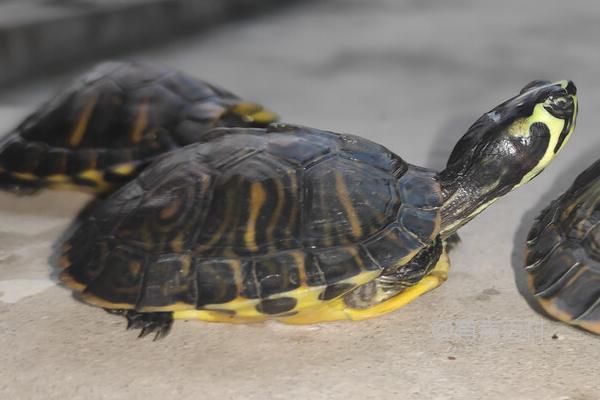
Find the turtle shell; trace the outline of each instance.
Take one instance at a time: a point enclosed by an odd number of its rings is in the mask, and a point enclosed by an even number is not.
[[[542,212],[529,234],[527,245],[526,264],[529,287],[544,310],[557,319],[576,325],[600,335],[600,159],[586,170],[579,175],[569,190],[563,194]]]
[[[266,129],[218,129],[210,133],[210,140],[169,153],[151,165],[134,180],[110,196],[74,233],[65,245],[61,261],[63,282],[78,291],[84,301],[107,308],[133,309],[144,312],[202,309],[218,310],[247,318],[278,317],[328,301],[376,278],[387,268],[406,264],[438,235],[440,224],[441,191],[435,173],[408,164],[385,148],[362,138],[289,125],[273,125]]]
[[[132,62],[110,62],[101,64],[79,78],[32,114],[13,131],[0,141],[0,185],[9,188],[70,187],[87,188],[93,191],[103,191],[128,180],[157,155],[200,140],[206,131],[219,126],[264,126],[278,118],[257,104],[245,102],[228,91],[190,77],[182,73],[151,64]]]

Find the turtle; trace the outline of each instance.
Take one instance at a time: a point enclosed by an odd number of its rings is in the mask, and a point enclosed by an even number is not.
[[[61,188],[75,189],[96,193],[108,193],[131,179],[158,155],[197,141],[205,132],[216,127],[250,127],[265,126],[278,119],[277,115],[258,104],[245,101],[226,90],[159,65],[136,61],[103,62],[79,77],[29,116],[0,141],[0,188],[27,194],[42,188]]]
[[[588,331],[600,335],[600,158],[578,176],[569,189],[552,202],[539,216],[531,229],[527,238],[526,257],[526,267],[528,287],[535,300],[550,316]]]
[[[480,117],[456,144],[443,171],[439,172],[408,163],[387,148],[362,137],[291,124],[272,124],[266,128],[219,128],[205,134],[200,141],[160,157],[133,180],[116,191],[77,226],[56,254],[60,279],[79,300],[126,317],[129,327],[140,329],[140,336],[165,337],[176,319],[245,323],[274,320],[295,325],[372,318],[399,308],[446,281],[449,265],[446,242],[460,227],[501,196],[532,179],[544,169],[565,144],[574,130],[577,107],[576,89],[572,81],[536,81],[526,86],[522,92]]]

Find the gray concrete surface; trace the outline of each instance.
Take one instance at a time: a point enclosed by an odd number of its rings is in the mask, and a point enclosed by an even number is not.
[[[77,63],[106,56],[113,56],[135,48],[145,48],[166,42],[175,37],[204,30],[213,26],[285,5],[290,0],[74,0],[1,0],[0,6],[0,86],[14,84],[15,80],[21,80],[34,76],[46,76],[51,72],[70,67]]]
[[[162,49],[133,55],[139,58],[162,62],[221,84],[247,98],[258,100],[278,110],[289,121],[362,135],[386,145],[412,162],[440,169],[459,135],[479,116],[535,78],[573,79],[579,87],[581,110],[576,133],[555,162],[532,183],[507,196],[462,230],[463,243],[452,255],[453,267],[448,283],[401,310],[381,318],[358,323],[333,323],[301,328],[271,324],[236,326],[179,321],[165,341],[137,340],[120,319],[75,301],[67,290],[55,284],[47,260],[53,244],[89,197],[83,194],[47,192],[29,198],[0,194],[0,399],[499,399],[600,400],[600,339],[544,318],[534,311],[523,294],[522,254],[527,230],[540,209],[570,184],[575,175],[599,156],[600,99],[600,6],[590,1],[443,1],[335,0],[298,7],[169,45]],[[0,122],[6,130],[67,77],[0,94]]]

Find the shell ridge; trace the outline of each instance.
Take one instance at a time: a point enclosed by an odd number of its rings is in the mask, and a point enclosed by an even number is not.
[[[553,282],[551,283],[545,288],[534,293],[534,296],[544,296],[548,292],[552,292],[552,290],[559,286],[566,280],[570,278],[569,274],[574,270],[582,265],[581,261],[577,261],[571,266],[561,275]]]
[[[585,318],[588,314],[592,313],[596,308],[600,307],[600,296],[598,296],[596,300],[585,310],[580,314],[572,319],[574,321],[580,320]]]

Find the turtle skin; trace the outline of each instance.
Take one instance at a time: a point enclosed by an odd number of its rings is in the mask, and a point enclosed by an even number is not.
[[[249,322],[276,319],[283,321],[297,313],[306,313],[324,303],[356,293],[351,301],[358,303],[369,290],[361,292],[368,284],[384,277],[406,287],[415,284],[429,271],[441,253],[439,234],[441,191],[435,172],[411,165],[382,146],[362,138],[298,126],[274,124],[265,129],[218,129],[211,132],[201,142],[167,154],[152,164],[135,179],[108,197],[82,224],[65,243],[60,261],[62,282],[74,290],[79,298],[90,304],[129,313],[131,318],[146,313],[174,313],[175,319],[191,310],[209,310],[222,316],[218,321]]]
[[[580,327],[593,333],[600,334],[600,159],[578,176],[570,188],[543,211],[530,231],[527,241],[526,267],[529,288],[535,298],[546,312],[557,319]]]
[[[26,193],[41,188],[72,188],[96,192],[110,191],[129,180],[158,155],[197,141],[209,130],[220,126],[237,127],[266,126],[278,117],[257,104],[246,102],[228,91],[173,70],[152,64],[136,62],[107,62],[97,66],[77,79],[22,122],[16,129],[0,140],[0,188]]]

